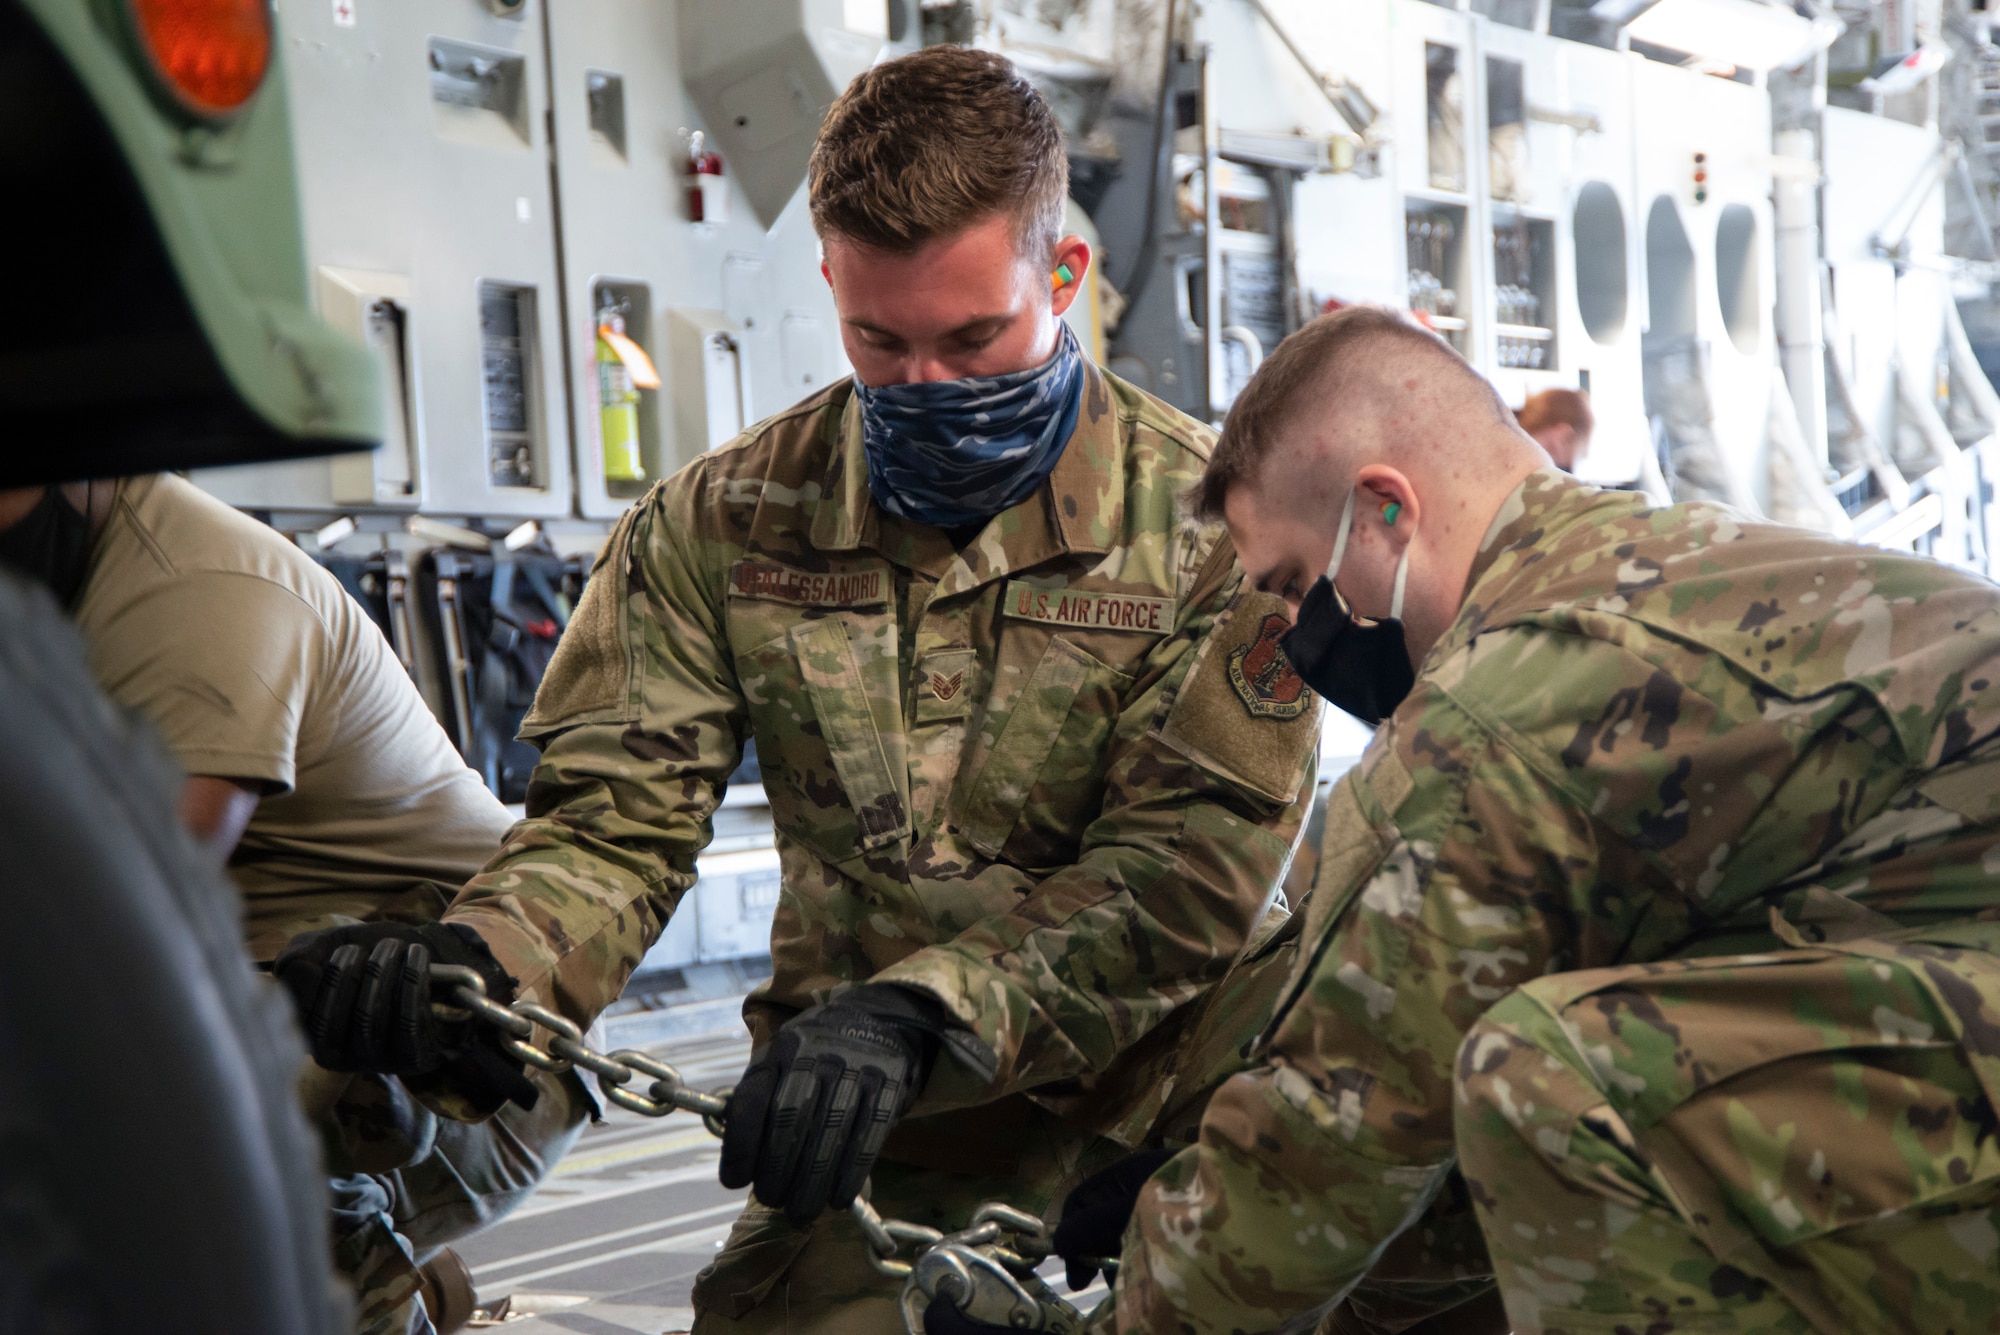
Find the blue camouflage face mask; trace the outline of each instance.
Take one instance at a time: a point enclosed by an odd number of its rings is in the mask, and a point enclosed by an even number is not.
[[[893,515],[943,528],[956,528],[986,519],[1026,500],[1052,471],[1076,424],[1084,380],[1082,354],[1070,327],[1060,323],[1055,353],[1039,366],[1003,375],[872,387],[856,382],[871,491],[878,505]]]

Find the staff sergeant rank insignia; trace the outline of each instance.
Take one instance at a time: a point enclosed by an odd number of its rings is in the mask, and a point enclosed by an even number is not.
[[[1247,712],[1254,717],[1289,720],[1302,715],[1309,706],[1306,684],[1283,653],[1278,641],[1291,625],[1285,616],[1273,612],[1264,617],[1255,638],[1234,648],[1228,660],[1228,676]]]

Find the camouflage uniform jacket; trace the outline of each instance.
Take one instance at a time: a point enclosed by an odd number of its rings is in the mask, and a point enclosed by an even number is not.
[[[1941,563],[1744,520],[1713,504],[1648,510],[1643,497],[1594,489],[1543,469],[1505,502],[1476,557],[1460,615],[1423,663],[1415,687],[1330,798],[1320,876],[1305,911],[1299,963],[1265,1034],[1265,1064],[1225,1084],[1206,1110],[1199,1143],[1154,1177],[1128,1239],[1115,1310],[1119,1330],[1268,1330],[1342,1295],[1429,1199],[1454,1160],[1453,1076],[1463,1034],[1511,988],[1548,973],[1921,929],[1985,950],[2000,924],[1969,920],[2000,901],[2000,589]],[[1670,1028],[1659,1036],[1661,1061],[1678,1060]]]
[[[1146,1108],[1104,1112],[1114,1060],[1221,977],[1265,907],[1297,836],[1318,738],[1317,702],[1273,650],[1283,608],[1242,585],[1227,533],[1183,519],[1176,495],[1199,475],[1212,441],[1203,426],[1091,367],[1077,427],[1049,480],[957,551],[945,533],[883,513],[869,495],[857,404],[846,381],[765,422],[655,487],[618,525],[557,652],[523,732],[543,750],[522,821],[449,915],[476,928],[523,985],[583,1024],[613,1000],[690,885],[726,780],[752,735],[772,806],[783,882],[772,935],[773,978],[745,1004],[754,1040],[853,981],[894,981],[938,996],[968,1029],[933,1076],[920,1111],[985,1103],[1022,1090],[1105,1131],[1144,1120]]]

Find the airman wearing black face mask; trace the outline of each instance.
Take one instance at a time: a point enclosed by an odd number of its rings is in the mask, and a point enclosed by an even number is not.
[[[95,488],[109,496],[110,483],[80,483],[0,492],[0,565],[47,587],[66,608],[73,607],[88,570],[96,528],[104,514],[92,515]]]
[[[1428,1314],[1453,1331],[1990,1329],[2000,1290],[1991,1259],[2000,1205],[2000,1159],[1956,1150],[1992,1137],[1991,1037],[2000,991],[2000,589],[1945,563],[1756,520],[1706,501],[1664,506],[1565,475],[1454,348],[1393,312],[1353,307],[1315,320],[1277,346],[1241,394],[1194,497],[1196,515],[1225,517],[1249,578],[1298,609],[1297,666],[1338,704],[1381,723],[1363,756],[1331,789],[1297,964],[1245,1069],[1215,1089],[1191,1147],[1079,1190],[1070,1217],[1094,1221],[1117,1186],[1116,1289],[1091,1327],[1097,1333],[1308,1329],[1368,1285],[1395,1299],[1396,1330]],[[1094,1226],[1084,1261],[1110,1256],[1110,1229]]]

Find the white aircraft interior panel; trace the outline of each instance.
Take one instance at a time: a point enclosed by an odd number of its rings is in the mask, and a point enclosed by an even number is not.
[[[538,7],[529,2],[504,18],[482,6],[438,0],[332,7],[314,0],[279,0],[278,16],[297,147],[308,256],[315,267],[393,275],[407,281],[405,385],[421,465],[413,496],[425,509],[466,514],[557,516],[570,512],[571,482],[546,136],[546,83]],[[332,464],[204,472],[200,481],[234,504],[317,509],[350,503],[350,485],[336,499]],[[409,497],[377,497],[378,505],[409,504]]]
[[[1563,285],[1560,322],[1572,384],[1587,389],[1597,423],[1589,453],[1578,466],[1581,476],[1622,483],[1639,475],[1641,452],[1654,449],[1645,412],[1641,357],[1641,217],[1633,176],[1635,135],[1632,99],[1634,56],[1563,41],[1559,45],[1557,101],[1540,109],[1569,119],[1556,127],[1568,164],[1560,219],[1568,235],[1570,261]]]
[[[1762,89],[1644,60],[1635,66],[1638,194],[1644,210],[1648,330],[1654,340],[1690,336],[1700,349],[1713,432],[1739,500],[1761,505],[1767,493],[1768,459],[1765,432],[1774,363],[1768,314],[1773,278],[1768,257],[1770,246],[1769,103]],[[1734,249],[1730,264],[1718,270],[1717,238],[1732,239],[1721,223],[1732,206],[1748,212],[1750,260]],[[1722,291],[1738,294],[1746,281],[1764,295],[1748,330],[1740,319],[1734,337],[1724,317]]]
[[[743,197],[731,160],[715,154],[703,123],[679,76],[680,32],[672,5],[634,5],[613,0],[568,0],[551,13],[551,63],[557,101],[556,160],[564,211],[562,237],[568,301],[565,323],[575,386],[575,459],[581,514],[593,518],[614,517],[649,486],[707,447],[705,430],[698,441],[680,438],[678,401],[701,387],[687,385],[683,364],[669,352],[670,310],[721,308],[727,282],[743,339],[765,313],[761,285],[743,271],[761,266],[764,229]],[[617,343],[599,333],[608,329],[628,335],[657,379],[657,388],[629,385]],[[629,422],[636,430],[636,450],[624,446]],[[741,361],[744,349],[733,339],[730,353]]]

